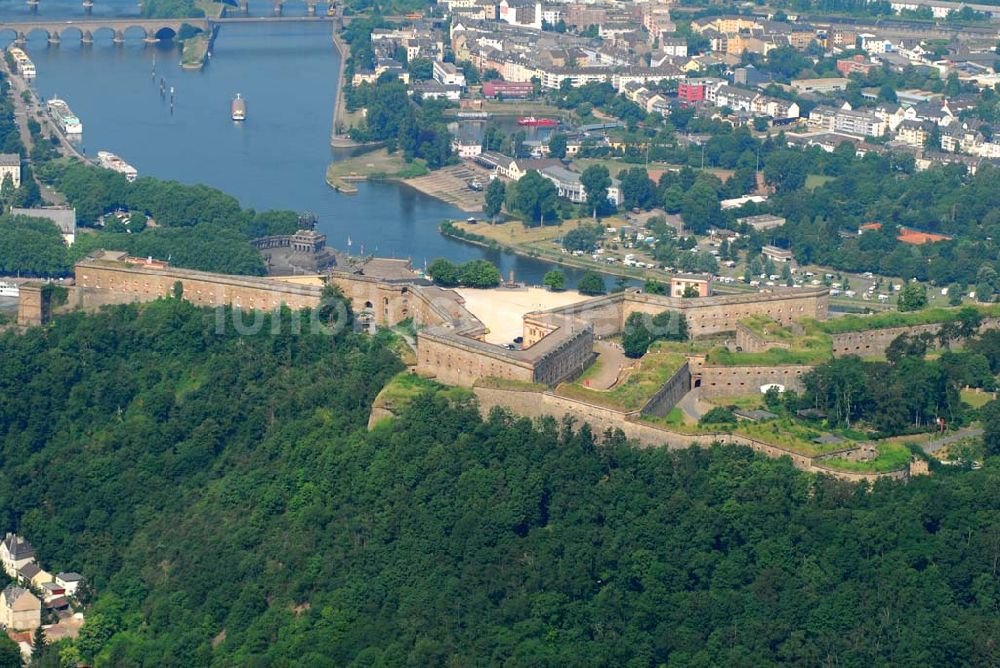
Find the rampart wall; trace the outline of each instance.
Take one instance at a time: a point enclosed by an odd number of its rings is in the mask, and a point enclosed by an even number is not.
[[[697,336],[736,331],[738,322],[752,316],[766,316],[780,324],[786,325],[803,318],[825,320],[828,316],[828,291],[824,289],[794,290],[685,299],[638,293],[626,293],[623,309],[623,323],[634,311],[654,315],[670,309],[685,313],[690,336]]]
[[[892,341],[903,334],[914,336],[926,333],[936,336],[943,326],[939,323],[841,333],[832,335],[833,356],[837,357],[849,355],[857,355],[862,357],[873,356],[882,356]],[[1000,328],[1000,318],[984,318],[980,326],[980,330]]]
[[[201,306],[229,305],[243,309],[273,310],[283,305],[295,310],[316,307],[320,302],[321,288],[288,283],[250,276],[227,276],[185,269],[151,267],[97,260],[78,263],[76,270],[76,283],[75,298],[77,306],[90,307],[111,304],[150,301],[172,294],[176,283],[181,283],[184,298]]]
[[[642,414],[665,417],[670,411],[691,388],[691,375],[689,363],[686,361],[671,377],[650,399],[641,410]]]
[[[759,393],[761,386],[774,383],[781,384],[788,390],[803,391],[802,376],[814,367],[810,365],[751,366],[715,366],[706,364],[700,368],[700,384],[702,396],[713,397],[733,396]]]
[[[639,413],[627,413],[559,396],[551,393],[477,387],[473,389],[477,397],[481,414],[485,417],[495,408],[506,409],[515,414],[534,419],[549,416],[559,420],[568,416],[590,425],[595,434],[600,434],[608,430],[620,429],[627,438],[645,447],[664,447],[670,449],[681,449],[693,446],[707,447],[717,442],[746,446],[769,457],[789,457],[796,468],[829,475],[851,481],[873,481],[880,478],[902,479],[908,475],[907,469],[885,473],[869,473],[845,471],[830,468],[814,458],[737,434],[721,433],[689,434],[667,430],[650,424],[636,422]]]

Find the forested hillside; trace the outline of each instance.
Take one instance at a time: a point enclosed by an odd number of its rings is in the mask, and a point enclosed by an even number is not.
[[[744,449],[638,450],[613,437],[600,446],[588,429],[495,416],[484,423],[471,405],[425,394],[396,420],[365,431],[369,404],[381,386],[400,369],[386,337],[291,335],[289,313],[275,335],[269,324],[255,337],[218,332],[216,315],[172,299],[144,306],[121,306],[97,316],[62,316],[48,328],[0,338],[0,467],[0,523],[29,537],[49,568],[79,570],[96,586],[97,600],[76,648],[97,666],[568,665],[620,666],[803,665],[997,665],[1000,634],[1000,471],[993,459],[980,471],[939,472],[933,477],[867,489],[800,473],[787,462],[761,459]]]

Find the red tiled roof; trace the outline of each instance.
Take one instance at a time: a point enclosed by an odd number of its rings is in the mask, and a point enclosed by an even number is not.
[[[950,236],[940,234],[924,232],[902,228],[897,239],[903,243],[914,245],[918,245],[942,241],[951,240]]]

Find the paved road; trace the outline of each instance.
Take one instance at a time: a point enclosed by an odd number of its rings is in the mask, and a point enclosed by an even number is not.
[[[700,388],[694,388],[684,395],[676,405],[688,417],[696,421],[700,420],[703,414],[700,404]]]
[[[965,428],[952,433],[937,439],[932,440],[922,444],[923,450],[929,454],[933,453],[947,445],[966,438],[982,436],[983,430],[979,428]]]

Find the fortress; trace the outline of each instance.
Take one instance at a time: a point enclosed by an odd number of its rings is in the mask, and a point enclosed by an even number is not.
[[[620,334],[632,313],[659,314],[669,310],[685,314],[691,336],[736,332],[743,344],[753,344],[753,333],[741,329],[740,320],[757,316],[786,327],[801,319],[825,320],[828,316],[827,289],[779,289],[769,292],[684,299],[627,291],[523,315],[521,348],[488,343],[489,328],[469,310],[459,292],[440,288],[415,274],[405,260],[371,259],[330,269],[322,280],[338,287],[350,302],[361,326],[392,326],[410,319],[417,329],[415,371],[444,383],[473,388],[482,412],[499,405],[527,416],[571,417],[591,423],[596,429],[619,428],[642,445],[676,447],[720,441],[744,444],[768,456],[789,456],[797,467],[855,480],[906,476],[905,470],[880,473],[834,470],[823,463],[824,456],[812,456],[735,434],[692,434],[674,431],[640,420],[641,415],[664,416],[691,388],[700,386],[707,396],[758,392],[761,385],[775,381],[795,388],[808,365],[743,367],[708,366],[704,355],[692,354],[639,410],[621,411],[556,394],[551,388],[576,377],[594,361],[594,339]],[[324,298],[322,285],[297,283],[295,277],[232,276],[177,268],[156,260],[128,257],[125,253],[101,251],[77,263],[74,287],[70,288],[66,308],[94,309],[104,305],[148,301],[172,295],[202,306],[227,306],[242,310],[316,309]],[[44,324],[49,316],[48,291],[29,283],[22,291],[18,323],[24,326]],[[854,446],[835,454],[851,458],[859,448]]]
[[[553,309],[524,314],[522,348],[512,350],[486,342],[487,327],[465,307],[459,293],[434,286],[411,271],[404,260],[371,259],[355,266],[330,268],[326,278],[348,297],[361,322],[388,327],[410,318],[417,327],[417,371],[446,383],[471,387],[486,376],[552,386],[578,375],[593,359],[593,339],[621,333],[631,313],[657,314],[672,310],[684,313],[692,336],[736,331],[738,320],[755,315],[763,315],[785,325],[801,318],[827,319],[828,293],[825,289],[803,289],[687,299],[647,294],[632,290]],[[152,300],[178,292],[189,301],[202,306],[229,306],[246,310],[272,310],[284,305],[292,309],[315,308],[320,304],[322,288],[270,278],[226,275],[176,268],[159,261],[128,257],[123,253],[102,251],[77,263],[70,306],[92,308],[107,304]],[[22,311],[23,324],[40,323],[44,315],[26,302]]]

